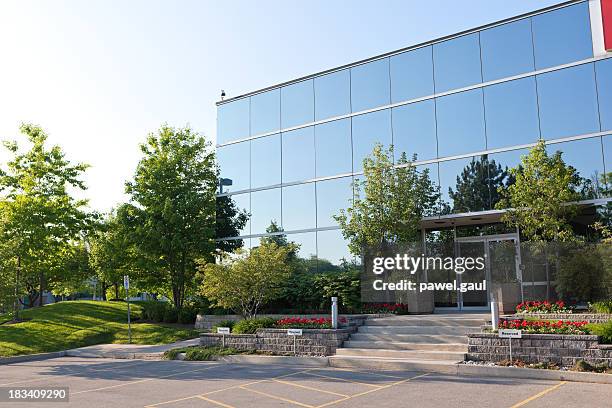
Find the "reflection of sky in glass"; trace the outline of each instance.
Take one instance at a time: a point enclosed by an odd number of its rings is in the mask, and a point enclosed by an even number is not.
[[[350,261],[354,258],[350,253],[340,230],[332,230],[328,231],[318,231],[317,235],[318,258],[330,261],[333,265],[340,265],[342,258]]]
[[[545,139],[552,139],[599,131],[599,126],[596,89],[593,64],[586,64],[537,76],[542,136]]]
[[[438,149],[440,157],[444,157],[484,150],[485,148],[485,131],[483,107],[482,93],[482,88],[450,95],[436,99],[438,139]]]
[[[520,149],[518,150],[509,151],[507,152],[497,153],[489,155],[489,160],[495,160],[496,164],[502,165],[502,168],[514,168],[518,166],[521,162],[521,157],[529,154],[529,149]]]
[[[258,234],[265,233],[271,222],[273,219],[280,227],[281,219],[281,189],[279,188],[253,192],[251,194],[251,234]]]
[[[224,143],[232,140],[244,138],[249,136],[249,98],[244,98],[233,102],[224,104],[218,107],[218,118],[217,141],[218,144]]]
[[[320,120],[350,113],[350,70],[343,70],[338,72],[333,73],[318,77],[314,79],[315,89],[315,120]]]
[[[273,90],[254,95],[251,98],[251,134],[252,136],[273,131],[278,131],[280,128],[280,90],[278,89]]]
[[[392,103],[413,99],[434,94],[433,77],[432,47],[428,46],[393,56],[390,59],[391,85]]]
[[[317,195],[317,227],[323,227],[336,226],[337,222],[333,218],[334,215],[338,215],[340,209],[346,209],[351,205],[352,195],[352,177],[346,177],[342,178],[322,181],[316,183]]]
[[[352,118],[353,154],[353,166],[355,173],[363,170],[363,159],[370,155],[376,143],[381,143],[384,148],[388,148],[392,142],[391,135],[391,117],[389,108],[384,110],[357,116]]]
[[[352,169],[351,130],[351,119],[343,119],[315,126],[316,148],[316,177],[323,177],[341,174],[350,173]]]
[[[315,198],[315,183],[308,183],[292,186],[282,188],[283,222],[283,228],[287,231],[314,228],[316,227]]]
[[[351,103],[352,111],[356,112],[380,106],[390,104],[389,59],[385,58],[380,60],[357,66],[351,69]]]
[[[599,110],[601,121],[601,131],[612,130],[612,58],[596,63],[596,67],[598,91]]]
[[[589,179],[596,173],[599,175],[603,174],[603,163],[601,139],[600,137],[586,139],[549,145],[547,146],[547,150],[550,155],[559,150],[563,153],[562,157],[565,163],[572,166],[579,172],[581,177]]]
[[[394,154],[396,161],[404,151],[407,156],[408,160],[412,160],[413,154],[417,153],[417,160],[425,160],[432,159],[437,157],[437,151],[435,109],[435,104],[433,100],[426,101],[404,105],[393,109],[392,113]]]
[[[484,88],[486,122],[487,144],[488,149],[517,145],[533,143],[539,139],[539,122],[535,81],[533,77],[522,79],[495,85]]]
[[[314,131],[314,127],[307,127],[282,134],[282,175],[283,183],[307,180],[315,177],[315,158]]]
[[[436,92],[438,93],[471,85],[481,82],[480,50],[478,33],[474,33],[449,40],[436,44],[433,47]]]
[[[313,80],[307,80],[281,88],[281,127],[286,128],[300,125],[314,121],[314,97]]]
[[[250,214],[250,193],[243,194],[238,194],[230,196],[236,205],[239,210],[243,210]],[[241,230],[239,235],[250,235],[250,217],[244,228]]]
[[[300,248],[298,254],[299,258],[308,259],[312,257],[312,256],[316,256],[316,232],[310,232],[308,233],[288,234],[287,239],[289,242],[293,242],[300,245]]]
[[[280,134],[278,134],[251,140],[251,156],[253,159],[251,162],[251,184],[252,188],[262,187],[272,185],[280,184],[281,180],[281,141]]]
[[[221,186],[223,192],[231,192],[250,188],[250,182],[249,178],[250,170],[250,142],[248,141],[217,148],[217,157],[220,170],[220,177],[232,180],[232,185],[228,186]]]

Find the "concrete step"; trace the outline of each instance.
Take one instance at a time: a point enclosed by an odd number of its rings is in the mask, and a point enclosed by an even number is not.
[[[353,356],[374,357],[410,359],[417,360],[435,360],[458,361],[464,361],[466,352],[442,351],[404,350],[372,349],[343,348],[341,349],[337,349],[336,356]]]
[[[443,335],[421,334],[385,334],[379,333],[375,334],[371,333],[355,333],[350,336],[350,340],[361,341],[368,341],[372,342],[375,341],[392,342],[415,343],[458,343],[467,344],[467,336],[461,335]]]
[[[358,329],[358,333],[369,334],[367,333],[378,334],[415,334],[438,335],[465,335],[468,333],[481,331],[479,327],[465,327],[459,326],[455,327],[447,326],[363,326]]]
[[[400,350],[421,350],[425,351],[430,350],[458,352],[467,353],[467,343],[422,343],[402,342],[380,341],[365,341],[353,340],[352,336],[351,339],[344,342],[343,347],[346,348],[369,349]]]
[[[329,362],[331,367],[360,369],[377,370],[400,370],[426,372],[432,372],[448,374],[457,374],[458,371],[457,362],[452,360],[423,360],[403,359],[374,357],[352,356],[331,356]]]
[[[427,326],[425,327],[434,326],[439,327],[443,326],[454,327],[471,327],[478,328],[485,324],[487,320],[481,319],[444,319],[422,318],[403,319],[395,318],[380,318],[378,319],[369,319],[364,322],[364,326]]]

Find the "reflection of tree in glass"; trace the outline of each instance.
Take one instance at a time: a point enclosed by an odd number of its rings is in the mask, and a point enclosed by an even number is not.
[[[216,213],[215,234],[216,238],[234,237],[240,235],[240,231],[244,228],[250,216],[247,212],[238,208],[231,196],[221,196],[216,198]],[[226,252],[230,252],[243,246],[243,240],[226,240],[217,242],[217,249]]]
[[[507,166],[504,168],[494,160],[489,160],[487,155],[483,155],[478,159],[474,159],[462,170],[461,174],[456,177],[456,191],[449,187],[449,197],[451,198],[454,212],[466,212],[487,210],[493,208],[500,199],[498,191],[498,187],[506,187],[514,183],[514,179],[508,172]]]

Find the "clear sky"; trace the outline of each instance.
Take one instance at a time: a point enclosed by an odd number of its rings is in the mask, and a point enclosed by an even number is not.
[[[1,0],[0,8],[0,140],[15,139],[21,121],[37,123],[49,133],[51,142],[62,146],[71,160],[89,163],[87,196],[95,209],[105,211],[124,200],[124,182],[131,177],[140,156],[138,145],[163,122],[176,127],[189,125],[215,142],[216,103],[223,88],[230,97],[274,84],[558,3],[551,0],[402,0],[363,1],[359,0],[311,0],[307,1],[273,0],[173,0]],[[0,164],[8,158],[3,150],[0,154]]]

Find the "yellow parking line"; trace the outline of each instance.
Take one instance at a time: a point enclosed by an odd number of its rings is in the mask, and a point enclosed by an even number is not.
[[[247,388],[243,386],[238,387],[244,390],[262,395],[267,397],[286,402],[301,406],[307,408],[315,408],[315,406],[307,404],[301,403],[300,402],[289,399],[278,396],[264,392]]]
[[[334,392],[303,385],[301,384],[294,383],[287,381],[278,380],[274,380],[274,382],[277,382],[283,384],[297,387],[315,391],[329,394],[344,397],[348,397],[349,395]]]
[[[335,371],[342,371],[347,372],[358,373],[383,377],[399,379],[403,379],[405,377],[393,375],[380,373],[376,372],[369,372],[358,370],[354,370],[343,368],[334,368]],[[320,368],[317,370],[325,370],[325,368]]]
[[[391,383],[384,386],[380,386],[379,388],[369,390],[356,394],[355,394],[343,399],[326,403],[318,406],[315,408],[321,408],[329,406],[365,395],[398,385],[415,379],[423,377],[428,375],[429,373],[418,375],[413,377],[407,378],[403,380]]]
[[[317,376],[318,377],[336,380],[352,383],[362,385],[379,388],[384,387],[380,385],[356,381],[343,378],[330,376],[308,372],[307,375]]]
[[[130,385],[146,382],[169,378],[183,374],[202,371],[214,368],[220,364],[214,364],[216,365],[209,366],[202,368],[175,373],[167,375],[128,382],[100,388],[85,390],[76,392],[72,392],[71,395],[74,395],[103,390],[117,388],[125,386]]]
[[[532,396],[512,406],[511,408],[517,408],[525,405],[532,401],[541,397],[548,393],[553,391],[558,388],[567,383],[567,381],[561,381],[561,382],[551,387],[544,390],[539,393]]]
[[[201,395],[197,396],[197,398],[198,398],[208,402],[218,405],[225,408],[235,408],[234,406],[223,403],[206,397]]]

